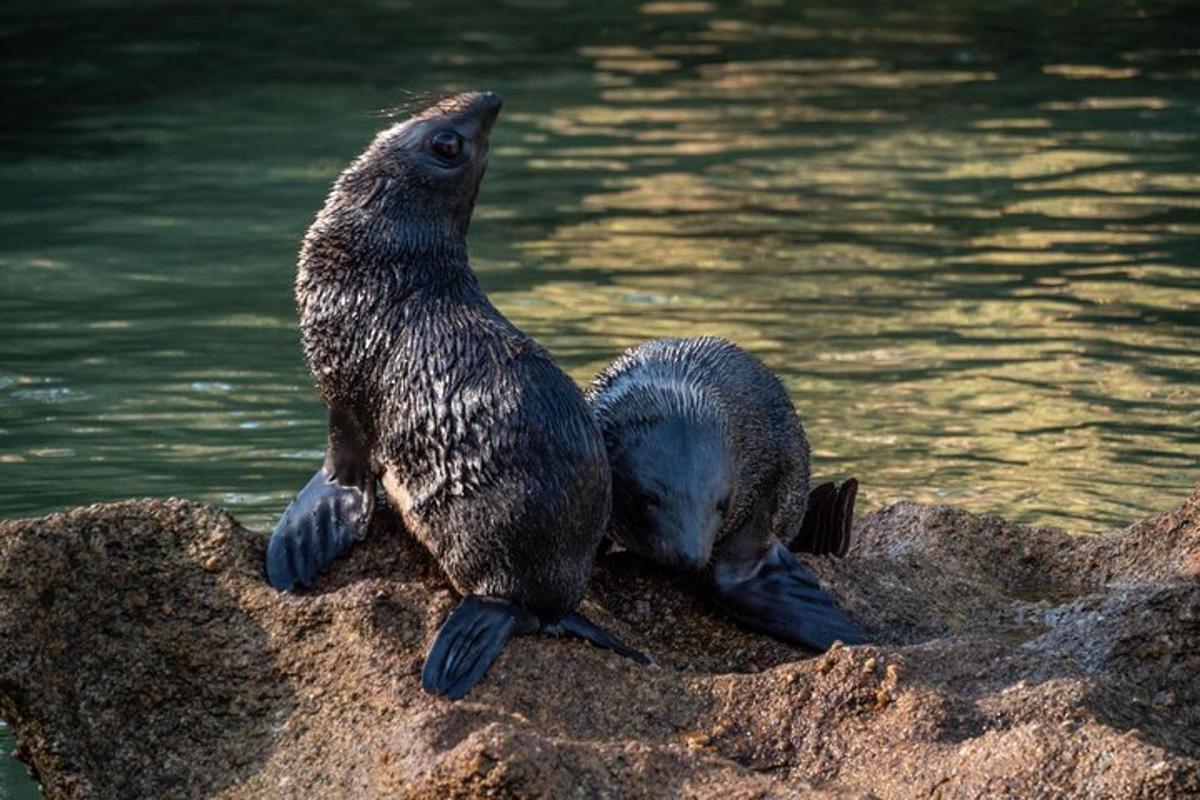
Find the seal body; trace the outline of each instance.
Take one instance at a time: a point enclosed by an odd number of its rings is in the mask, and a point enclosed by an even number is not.
[[[588,396],[603,431],[613,477],[612,538],[626,548],[661,563],[701,574],[713,598],[740,622],[789,640],[825,649],[834,640],[861,642],[862,634],[782,543],[817,552],[845,552],[857,483],[849,480],[842,488],[821,487],[810,509],[810,447],[785,387],[760,361],[726,340],[707,338],[654,340],[626,352],[595,379]]]
[[[546,619],[557,620],[575,607],[582,597],[609,508],[609,476],[601,435],[578,388],[553,362],[544,349],[512,325],[493,307],[463,263],[449,257],[424,259],[414,268],[394,264],[378,269],[357,269],[351,276],[327,270],[323,258],[306,258],[297,285],[305,350],[325,403],[351,418],[388,499],[412,533],[431,551],[459,593],[506,598]]]
[[[342,173],[303,242],[295,288],[304,352],[330,416],[329,446],[323,467],[283,515],[268,550],[268,576],[279,589],[306,583],[367,532],[377,479],[410,532],[428,548],[466,601],[444,626],[426,662],[426,689],[460,697],[481,675],[509,635],[543,629],[589,636],[588,624],[572,612],[583,596],[610,507],[610,477],[600,432],[579,389],[539,344],[516,328],[489,302],[468,262],[465,236],[487,160],[489,132],[501,105],[493,93],[471,93],[448,98],[384,132]]]
[[[601,373],[590,389],[591,403],[606,435],[617,493],[611,529],[615,540],[628,549],[680,567],[698,569],[707,564],[713,547],[720,545],[757,515],[768,518],[761,531],[763,548],[776,535],[790,539],[798,532],[808,505],[810,446],[784,386],[761,362],[729,342],[716,338],[654,340],[628,351]]]

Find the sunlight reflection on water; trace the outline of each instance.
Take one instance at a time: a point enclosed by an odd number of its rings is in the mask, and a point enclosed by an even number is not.
[[[657,1],[585,11],[552,3],[532,18],[481,21],[469,7],[420,21],[406,34],[374,29],[401,12],[382,4],[317,19],[260,9],[258,23],[289,34],[287,52],[262,52],[214,11],[177,9],[135,43],[120,22],[86,9],[59,22],[53,46],[27,31],[1,73],[25,115],[4,129],[13,156],[0,167],[8,203],[0,213],[4,283],[0,414],[3,515],[32,514],[123,495],[190,495],[228,504],[253,526],[267,527],[311,468],[294,454],[319,451],[323,418],[299,356],[289,289],[297,241],[335,173],[384,122],[364,112],[395,104],[394,84],[495,87],[508,97],[471,242],[477,267],[497,303],[585,381],[623,347],[657,335],[724,334],[756,352],[783,376],[811,430],[818,476],[859,475],[868,508],[904,497],[945,501],[1083,532],[1100,531],[1171,503],[1200,479],[1200,391],[1195,386],[1200,216],[1195,55],[1182,39],[1184,4],[1158,4],[1149,15],[1094,5],[1011,20],[1006,9],[954,3],[865,15],[854,9]],[[31,74],[60,91],[52,107],[32,106]],[[208,61],[214,42],[234,48],[227,64]],[[187,71],[202,60],[214,72],[200,84]],[[67,93],[103,78],[100,96]],[[37,12],[18,4],[10,30]],[[1044,58],[1029,36],[1054,41]]]

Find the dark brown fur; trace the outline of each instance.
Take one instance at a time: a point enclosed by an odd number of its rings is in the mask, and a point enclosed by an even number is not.
[[[419,115],[384,131],[340,176],[304,241],[295,288],[306,357],[331,416],[331,453],[363,454],[366,463],[348,466],[376,475],[412,533],[433,553],[459,593],[504,598],[546,620],[557,620],[581,600],[608,514],[610,478],[600,432],[579,390],[539,344],[516,328],[489,302],[468,262],[465,236],[487,160],[488,132],[496,111],[479,108],[494,96],[471,94],[445,99]],[[432,130],[457,129],[467,142],[468,157],[460,168],[448,171],[432,161],[422,146]]]

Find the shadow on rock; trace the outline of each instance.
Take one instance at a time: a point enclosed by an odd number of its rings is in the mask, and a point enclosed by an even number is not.
[[[292,701],[287,681],[274,670],[264,629],[240,603],[231,585],[257,579],[261,545],[224,512],[196,504],[174,501],[162,503],[130,502],[89,508],[34,521],[0,522],[0,715],[12,722],[48,797],[130,797],[212,793],[246,780],[273,752],[274,726],[287,717]]]

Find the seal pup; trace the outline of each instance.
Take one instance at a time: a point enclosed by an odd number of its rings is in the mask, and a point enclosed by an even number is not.
[[[708,337],[692,339],[659,339],[628,350],[596,378],[587,394],[603,431],[613,478],[612,537],[625,548],[665,565],[697,573],[716,604],[741,624],[784,640],[823,650],[837,640],[855,644],[866,640],[862,630],[846,616],[783,542],[808,552],[845,553],[858,483],[852,479],[839,487],[828,483],[809,496],[809,444],[784,386],[760,361],[726,340]]]
[[[485,92],[451,96],[382,132],[338,178],[303,242],[295,288],[304,352],[329,414],[328,446],[323,465],[285,511],[268,544],[266,567],[270,584],[284,591],[307,583],[366,534],[375,504],[376,479],[412,534],[428,548],[463,599],[441,628],[425,660],[421,682],[428,692],[461,698],[482,676],[510,636],[535,632],[573,635],[645,663],[647,659],[574,611],[584,593],[610,509],[610,479],[602,437],[580,390],[542,347],[502,316],[482,290],[467,258],[466,233],[487,162],[489,133],[502,105],[498,94]]]

